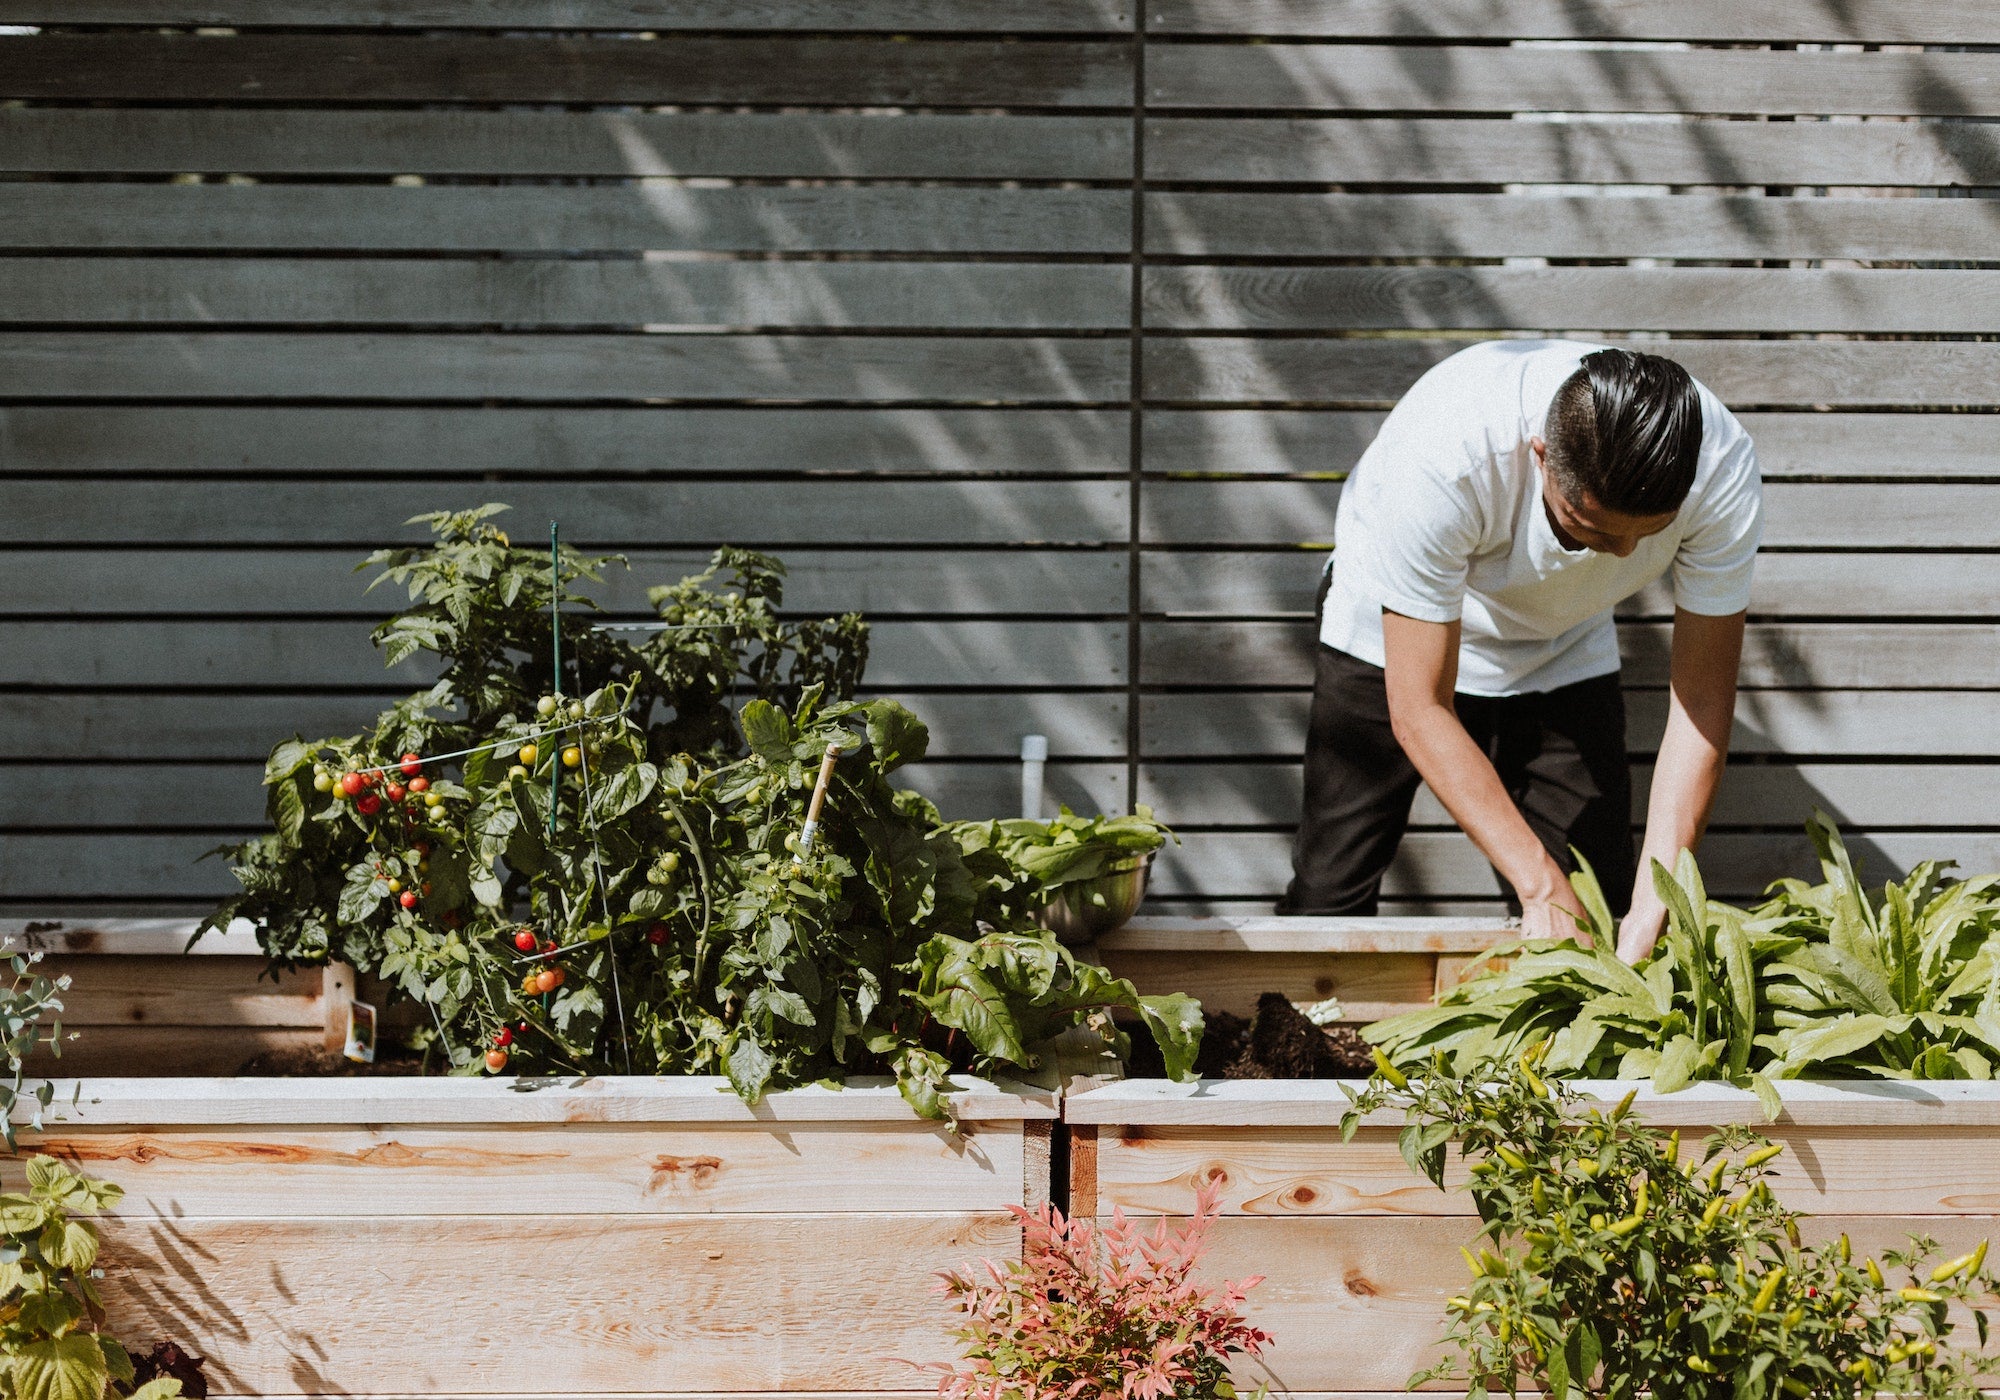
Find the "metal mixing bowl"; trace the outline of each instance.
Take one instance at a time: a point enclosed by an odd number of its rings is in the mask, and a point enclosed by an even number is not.
[[[1060,886],[1042,912],[1040,922],[1064,943],[1073,945],[1090,942],[1122,926],[1134,915],[1144,895],[1151,855],[1141,855],[1117,861],[1097,877]]]

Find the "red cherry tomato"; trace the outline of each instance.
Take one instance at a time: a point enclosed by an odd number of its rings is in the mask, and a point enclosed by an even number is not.
[[[429,855],[431,850],[429,843],[425,842],[419,842],[414,846],[421,858]]]
[[[514,946],[523,953],[530,953],[536,950],[537,943],[536,936],[532,930],[522,928],[514,937]]]
[[[406,752],[402,757],[400,766],[403,774],[407,776],[413,776],[421,772],[422,764],[420,755],[414,752]]]
[[[648,942],[654,946],[660,946],[666,943],[670,932],[664,923],[656,922],[648,930],[646,936]]]
[[[419,896],[417,892],[412,890],[406,890],[399,897],[399,902],[404,909],[413,909],[419,901]]]
[[[340,780],[340,785],[342,792],[351,797],[359,795],[366,788],[366,782],[360,773],[351,771],[343,774]]]
[[[541,951],[545,954],[555,952],[558,946],[556,942],[552,940],[548,940],[542,943]]]
[[[511,1045],[514,1039],[514,1032],[509,1028],[503,1027],[495,1034],[494,1041],[495,1046],[504,1048]]]
[[[509,1060],[509,1054],[505,1048],[495,1048],[487,1052],[485,1056],[485,1063],[489,1072],[497,1074],[505,1070]]]
[[[408,785],[408,791],[415,794],[420,794],[428,790],[430,783],[428,777],[418,776],[412,778]]]
[[[392,782],[384,790],[388,801],[392,803],[401,803],[405,798],[407,794],[406,790],[401,784]]]
[[[382,801],[379,795],[371,792],[366,792],[357,798],[355,804],[357,812],[365,816],[372,816],[381,810]]]

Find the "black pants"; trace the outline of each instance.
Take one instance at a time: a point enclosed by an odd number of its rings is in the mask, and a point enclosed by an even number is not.
[[[1293,854],[1294,877],[1278,909],[1286,914],[1374,915],[1381,883],[1404,835],[1420,777],[1392,733],[1383,669],[1321,644],[1306,748],[1304,806]],[[1456,696],[1456,712],[1475,742],[1485,751],[1532,830],[1565,870],[1576,869],[1569,847],[1579,849],[1594,868],[1615,914],[1629,903],[1636,863],[1630,823],[1630,775],[1625,746],[1625,715],[1619,678],[1615,673],[1546,692],[1503,697]],[[1512,891],[1501,881],[1511,907],[1519,909]]]

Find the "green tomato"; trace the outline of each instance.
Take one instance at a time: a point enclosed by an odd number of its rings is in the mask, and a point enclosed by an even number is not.
[[[536,711],[539,716],[546,718],[550,716],[555,712],[558,702],[554,696],[545,695],[537,702]]]
[[[573,701],[569,708],[569,716],[572,721],[582,720],[586,715],[586,708],[582,701]]]

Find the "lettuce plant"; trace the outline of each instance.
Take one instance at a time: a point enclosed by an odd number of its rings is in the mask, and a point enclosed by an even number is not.
[[[1163,1216],[1148,1237],[1118,1211],[1108,1226],[1066,1217],[1051,1205],[1035,1210],[1010,1206],[1023,1231],[1022,1258],[940,1275],[941,1288],[964,1319],[956,1334],[963,1348],[963,1365],[939,1365],[938,1395],[947,1400],[1227,1400],[1237,1394],[1229,1378],[1230,1357],[1259,1355],[1271,1336],[1245,1321],[1240,1307],[1259,1277],[1210,1288],[1194,1280],[1208,1230],[1219,1213],[1219,1182],[1201,1188],[1194,1215],[1179,1227]]]
[[[1503,964],[1442,994],[1436,1007],[1377,1022],[1365,1034],[1399,1066],[1421,1065],[1441,1051],[1455,1073],[1547,1040],[1550,1069],[1589,1077],[1650,1078],[1663,1093],[1702,1079],[1721,1079],[1757,1090],[1775,1113],[1774,1078],[1992,1079],[2000,1052],[2000,875],[1950,881],[1939,862],[1927,862],[1876,896],[1863,889],[1836,829],[1821,813],[1807,825],[1821,859],[1823,882],[1781,881],[1762,904],[1746,910],[1707,897],[1696,862],[1684,852],[1673,874],[1656,864],[1652,873],[1669,911],[1666,933],[1651,958],[1629,969],[1614,956],[1615,924],[1588,868],[1574,879],[1588,913],[1587,939],[1526,943],[1498,951]]]
[[[1554,1400],[1574,1394],[1611,1400],[1784,1400],[1789,1397],[1923,1396],[1935,1400],[1972,1400],[2000,1360],[1952,1349],[1959,1317],[1969,1311],[1981,1349],[1989,1336],[1984,1306],[1996,1287],[1983,1243],[1967,1255],[1935,1263],[1935,1242],[1920,1238],[1878,1260],[1855,1258],[1847,1240],[1806,1244],[1798,1215],[1776,1203],[1767,1180],[1780,1147],[1735,1124],[1684,1157],[1677,1133],[1661,1133],[1629,1114],[1633,1094],[1610,1111],[1583,1102],[1536,1067],[1548,1041],[1510,1061],[1454,1076],[1439,1055],[1421,1081],[1388,1066],[1354,1100],[1341,1128],[1349,1140],[1370,1110],[1403,1109],[1402,1149],[1413,1167],[1441,1187],[1448,1146],[1459,1149],[1482,1228],[1466,1253],[1468,1286],[1447,1300],[1446,1358],[1409,1381],[1460,1383],[1471,1400],[1518,1392],[1522,1382]]]

